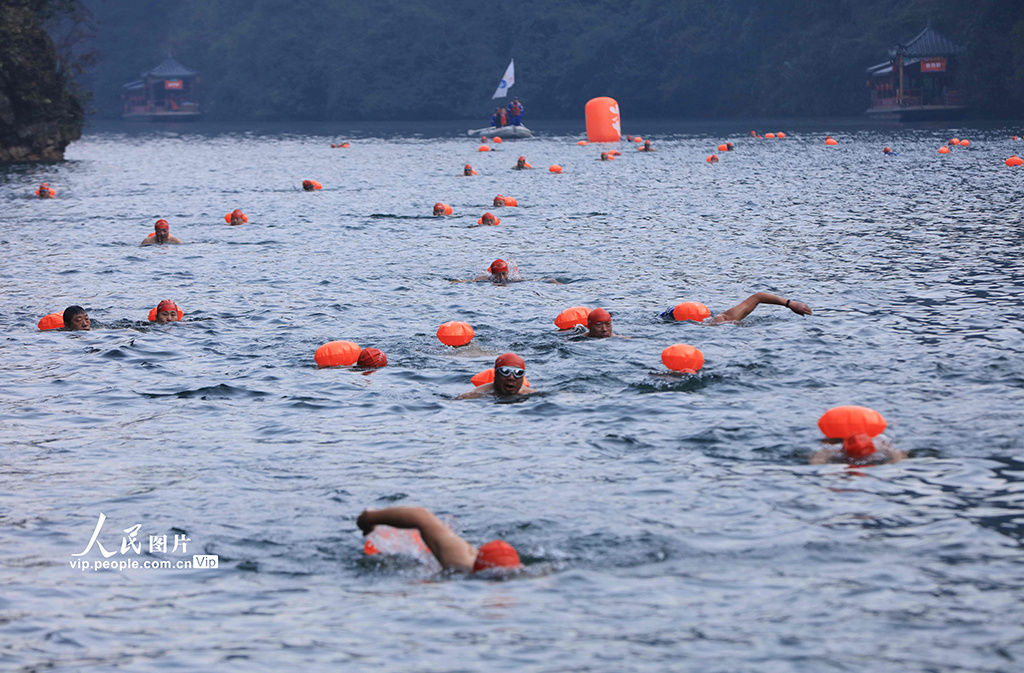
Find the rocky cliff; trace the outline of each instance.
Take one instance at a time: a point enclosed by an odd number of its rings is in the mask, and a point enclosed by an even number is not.
[[[39,13],[47,3],[41,0],[1,0],[0,5],[0,162],[62,160],[66,146],[81,135],[83,111],[79,102],[69,90],[67,79],[59,67],[54,45],[40,23]]]

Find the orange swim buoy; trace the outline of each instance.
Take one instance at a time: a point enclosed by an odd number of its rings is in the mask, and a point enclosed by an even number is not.
[[[970,145],[970,141],[967,139],[961,139],[959,143],[960,146],[966,147]]]
[[[248,223],[248,216],[239,209],[236,209],[230,213],[225,214],[224,218],[226,223],[230,225],[232,224],[232,218],[237,216],[244,223]]]
[[[350,147],[350,143],[348,142],[344,142],[338,147],[343,148],[348,148]]]
[[[684,373],[694,374],[702,368],[704,364],[704,356],[700,350],[688,344],[675,344],[664,349],[661,355],[662,362],[668,369]]]
[[[463,346],[469,343],[475,335],[473,328],[468,323],[457,321],[449,321],[440,325],[436,334],[438,339],[444,344],[449,346],[458,347]]]
[[[491,150],[490,146],[486,145],[481,145],[477,148],[479,152],[486,152],[491,151]]]
[[[493,368],[490,368],[477,373],[470,380],[473,385],[477,387],[493,382],[495,373]],[[530,387],[529,379],[524,377],[523,386]]]
[[[633,141],[638,144],[642,144],[645,140],[640,136],[634,136]]]
[[[943,154],[949,154],[950,150],[948,146],[942,146],[938,149],[938,153]]]
[[[608,153],[611,156],[620,156],[621,152],[617,150],[609,150]]]
[[[581,140],[577,142],[577,145],[581,146],[585,146],[588,145],[588,141],[582,140]]]
[[[776,138],[776,134],[771,132],[764,134],[764,138],[768,139],[772,139]]]
[[[825,141],[825,144],[831,146],[837,145],[838,143],[835,139],[828,135]]]
[[[947,145],[957,145],[960,143],[960,139],[955,137],[950,139],[947,143]]]
[[[362,350],[357,344],[349,341],[332,341],[324,344],[317,349],[315,353],[314,358],[319,367],[323,368],[341,366],[350,366],[357,362]]]
[[[492,142],[499,144],[503,142],[502,138],[498,136],[496,136],[492,138]]]
[[[356,363],[358,367],[371,368],[377,368],[387,366],[387,357],[380,349],[369,347],[361,350]]]
[[[557,173],[559,174],[563,172],[562,166],[558,165],[559,164],[554,164],[549,167],[549,172],[553,173]]]
[[[1012,156],[1006,159],[1005,164],[1009,167],[1013,167],[1020,166],[1024,163],[1024,159],[1016,155],[1012,155]]]
[[[858,433],[864,433],[873,437],[883,432],[888,424],[879,412],[869,408],[858,406],[838,406],[830,409],[823,414],[818,421],[818,426],[826,437],[834,439],[843,439]]]
[[[148,317],[148,321],[155,322],[157,318],[158,307],[153,307],[149,312]],[[176,320],[181,321],[184,315],[183,311],[179,307],[175,307],[177,311],[177,316]]]
[[[39,330],[43,331],[55,329],[63,329],[65,326],[62,313],[51,313],[40,319],[37,326]]]
[[[728,147],[726,144],[722,143],[717,148],[718,151],[723,152],[728,151]]]
[[[567,309],[558,314],[554,321],[555,325],[561,330],[568,330],[573,328],[577,325],[587,325],[590,312],[590,308],[583,306],[576,306]]]
[[[697,322],[701,322],[710,316],[710,311],[706,305],[698,302],[683,302],[673,307],[672,314],[675,320],[679,321],[692,320]]]
[[[710,164],[719,162],[719,158],[717,155],[713,154],[711,155],[710,155],[706,158],[706,162]]]
[[[477,224],[481,225],[496,226],[500,224],[501,220],[489,212],[485,212],[483,216],[477,220]],[[485,223],[484,219],[488,217],[493,221],[489,223]]]
[[[780,131],[776,133],[777,138],[782,139],[786,138],[786,134],[783,132]]]
[[[318,190],[322,189],[322,184],[317,181],[311,180],[303,180],[302,185],[303,190],[307,191],[311,191]]]

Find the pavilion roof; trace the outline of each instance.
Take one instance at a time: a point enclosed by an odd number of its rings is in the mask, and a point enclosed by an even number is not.
[[[192,76],[196,76],[198,72],[187,67],[178,62],[172,57],[168,56],[164,61],[152,69],[141,74],[141,77],[168,78],[178,78]]]
[[[890,58],[894,58],[901,52],[905,58],[913,57],[920,58],[952,55],[961,53],[964,49],[933,29],[928,25],[917,35],[906,43],[897,45],[889,49]]]

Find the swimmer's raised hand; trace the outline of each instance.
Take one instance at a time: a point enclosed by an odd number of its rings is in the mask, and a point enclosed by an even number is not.
[[[805,303],[793,300],[788,300],[787,305],[790,310],[800,315],[811,315],[813,310]]]
[[[370,521],[371,516],[369,510],[364,510],[358,517],[356,523],[365,536],[370,534],[374,529],[376,524]]]

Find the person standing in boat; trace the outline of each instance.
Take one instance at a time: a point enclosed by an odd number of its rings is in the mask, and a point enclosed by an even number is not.
[[[517,97],[513,97],[512,101],[510,101],[507,107],[509,117],[510,117],[509,123],[514,126],[520,126],[522,123],[522,116],[524,112],[524,107]]]

